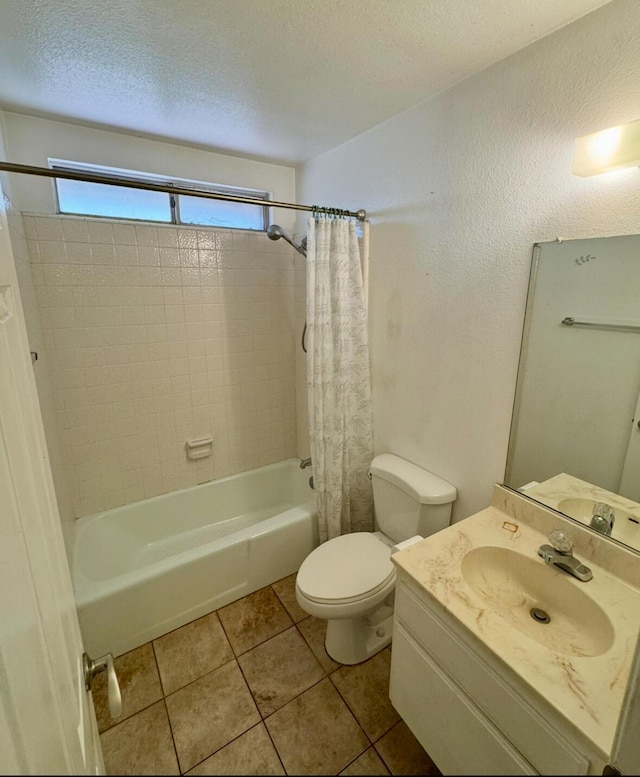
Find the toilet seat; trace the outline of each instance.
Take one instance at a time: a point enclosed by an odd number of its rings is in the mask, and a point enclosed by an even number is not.
[[[395,569],[391,561],[390,547],[382,542],[370,532],[358,532],[340,536],[321,545],[308,556],[300,567],[296,581],[298,589],[309,600],[318,604],[349,603],[368,599],[395,582]]]

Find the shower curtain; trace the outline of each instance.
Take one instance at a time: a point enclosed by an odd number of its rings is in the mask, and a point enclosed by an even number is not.
[[[341,218],[313,218],[308,221],[307,242],[307,381],[310,445],[321,542],[348,532],[373,530],[373,502],[368,470],[373,454],[373,443],[367,322],[362,267],[355,222]]]

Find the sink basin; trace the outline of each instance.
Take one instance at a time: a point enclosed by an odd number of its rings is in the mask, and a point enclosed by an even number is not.
[[[496,546],[480,546],[469,551],[463,558],[461,565],[462,576],[471,589],[484,601],[486,607],[507,620],[511,625],[550,650],[570,657],[588,657],[602,655],[612,646],[614,637],[613,626],[605,611],[581,587],[590,585],[575,580],[564,572],[550,567],[537,557],[531,558],[508,548]],[[546,623],[536,621],[531,614],[532,607],[544,611],[551,619]]]
[[[612,504],[615,514],[615,521],[612,532],[611,537],[635,548],[640,550],[640,506],[635,513],[627,511]],[[561,500],[556,507],[559,511],[588,525],[590,524],[593,508],[598,500],[574,497]]]

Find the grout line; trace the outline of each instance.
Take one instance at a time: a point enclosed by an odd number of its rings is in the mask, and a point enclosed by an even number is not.
[[[385,736],[398,725],[403,721],[399,721],[393,726],[373,743],[372,746],[391,775],[394,774],[389,763],[388,764],[383,754],[378,749],[376,746],[381,740]]]
[[[353,764],[363,755],[368,751],[372,749],[377,753],[377,752],[371,743],[363,752],[358,755],[344,767],[343,768],[340,773],[346,769]],[[386,765],[383,760],[383,764],[384,764],[386,768]]]
[[[325,670],[318,658],[313,651],[311,647],[298,627],[298,623],[302,623],[306,618],[296,624],[284,604],[271,584],[253,593],[257,593],[269,587],[289,617],[292,622],[281,631],[263,640],[242,653],[238,653],[231,642],[223,623],[218,614],[220,610],[230,605],[225,605],[204,615],[194,619],[188,623],[194,622],[210,615],[216,614],[221,627],[233,655],[233,658],[226,662],[184,685],[168,694],[165,693],[154,644],[154,639],[144,644],[150,644],[152,649],[156,670],[159,680],[162,697],[153,702],[124,720],[128,720],[159,701],[163,702],[166,712],[177,762],[180,769],[180,762],[170,717],[168,712],[167,701],[168,697],[189,686],[233,661],[239,669],[248,690],[260,717],[260,721],[247,729],[221,747],[206,756],[200,763],[207,759],[260,724],[264,725],[267,734],[286,775],[288,773],[276,745],[266,724],[267,719],[324,681],[327,680],[331,681],[331,685],[336,691],[358,726],[365,736],[368,743],[364,750],[356,756],[355,760],[361,756],[369,747],[373,746],[370,739],[366,733],[348,704],[331,679],[331,675],[341,668],[341,665],[329,671]],[[314,658],[316,662],[323,672],[323,677],[290,699],[285,703],[265,716],[260,709],[256,701],[252,690],[239,663],[238,658],[283,633],[291,628],[295,628]],[[169,634],[180,629],[189,624],[185,624],[166,633]],[[248,594],[235,602],[239,602],[253,594]],[[387,765],[382,756],[378,753],[385,766]],[[194,768],[198,764],[193,764],[190,769]],[[165,634],[155,639],[161,639]],[[115,728],[118,724],[110,728]],[[342,768],[347,768],[348,764]],[[385,732],[382,736],[389,732]]]
[[[190,686],[213,673],[233,662],[238,663],[235,655],[233,658],[227,661],[213,669],[206,672],[202,675],[195,679],[190,681],[189,682],[166,695],[166,697],[163,693],[163,698],[167,698]]]
[[[207,755],[200,761],[190,767],[189,771],[202,763],[207,760],[214,755],[218,753],[229,745],[236,741],[253,729],[263,724],[262,719],[259,722],[251,726],[240,734],[236,736],[228,742]]]
[[[151,645],[153,655],[155,663],[157,673],[163,698],[166,698],[166,695],[163,681],[155,649],[154,640],[151,640],[149,644]]]
[[[286,768],[283,760],[267,726],[266,725],[265,719],[262,719],[262,725],[263,725],[276,754],[278,759],[280,762],[285,775],[289,774]]]
[[[162,701],[164,705],[170,732],[179,772],[182,776],[183,772],[181,766],[174,735],[170,717],[168,712],[168,708],[166,702],[166,697],[163,697]]]
[[[328,677],[332,685],[336,692],[356,721],[356,722],[365,735],[370,745],[374,743],[372,740],[364,729],[362,725],[346,699],[342,694],[331,677]]]

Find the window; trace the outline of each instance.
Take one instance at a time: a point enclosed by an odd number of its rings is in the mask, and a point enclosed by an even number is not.
[[[267,192],[218,186],[214,184],[182,179],[169,179],[159,176],[94,165],[85,165],[57,159],[49,159],[50,169],[80,171],[133,182],[147,182],[196,190],[249,197],[258,203],[265,202],[262,206],[233,201],[209,199],[174,193],[151,191],[123,186],[56,178],[55,182],[59,213],[66,214],[191,225],[199,225],[261,231],[266,230],[268,223],[268,208],[269,196]]]

